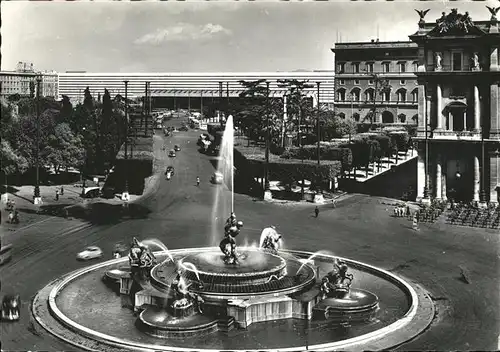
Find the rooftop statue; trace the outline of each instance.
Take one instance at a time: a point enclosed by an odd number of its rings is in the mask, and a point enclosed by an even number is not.
[[[490,21],[496,22],[497,20],[496,14],[497,14],[500,9],[500,7],[495,8],[495,7],[486,6],[490,12],[492,16],[491,17]]]
[[[451,10],[451,11],[447,16],[443,11],[441,18],[437,19],[436,22],[439,29],[439,33],[443,34],[455,30],[464,31],[462,32],[468,33],[469,31],[474,25],[467,11],[465,14],[460,14],[456,8]]]
[[[423,28],[424,23],[425,25],[425,21],[424,19],[426,15],[430,10],[431,9],[423,10],[416,10],[415,8],[415,10],[419,15],[420,16],[419,25],[420,28]]]

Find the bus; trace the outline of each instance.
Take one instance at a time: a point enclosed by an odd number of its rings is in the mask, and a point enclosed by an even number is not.
[[[7,245],[1,245],[0,248],[0,265],[2,265],[12,259],[12,245],[10,244]]]

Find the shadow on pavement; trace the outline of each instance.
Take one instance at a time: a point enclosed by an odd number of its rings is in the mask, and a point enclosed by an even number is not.
[[[70,204],[60,204],[42,205],[39,210],[27,208],[18,208],[19,212],[27,214],[44,214],[53,216],[73,218],[81,219],[96,224],[115,224],[128,219],[144,219],[148,217],[151,212],[151,210],[144,206],[139,204],[131,203],[126,207],[121,204],[113,204],[98,202],[95,203],[74,205]]]

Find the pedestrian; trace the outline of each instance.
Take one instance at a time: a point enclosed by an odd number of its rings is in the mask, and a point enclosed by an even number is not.
[[[57,202],[59,199],[59,190],[56,190],[56,197],[55,198]]]
[[[319,214],[319,210],[318,206],[316,206],[314,211],[315,213],[315,217],[318,218]]]
[[[336,200],[334,199],[332,199],[332,204],[333,208],[336,208]]]
[[[200,178],[197,176],[196,181],[198,187],[200,183]]]
[[[64,193],[64,188],[62,185],[60,191],[61,197]]]

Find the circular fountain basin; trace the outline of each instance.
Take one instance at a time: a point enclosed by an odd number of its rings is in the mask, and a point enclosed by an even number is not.
[[[321,300],[313,309],[316,316],[320,318],[323,317],[332,320],[353,322],[356,321],[365,321],[370,319],[374,314],[378,307],[379,298],[375,294],[361,289],[350,289],[349,294],[343,298],[334,298],[332,297]]]
[[[284,253],[274,254],[256,249],[248,248],[239,249],[239,264],[231,265],[223,263],[224,255],[218,250],[187,254],[179,262],[178,268],[170,261],[159,264],[151,270],[151,285],[162,292],[168,292],[171,284],[179,269],[184,280],[188,283],[202,283],[201,287],[193,286],[193,291],[204,296],[228,296],[242,298],[248,296],[275,294],[291,294],[314,285],[315,279],[315,270],[309,265],[305,265],[294,256]],[[187,262],[195,266],[195,270]],[[300,273],[296,274],[301,267]]]

